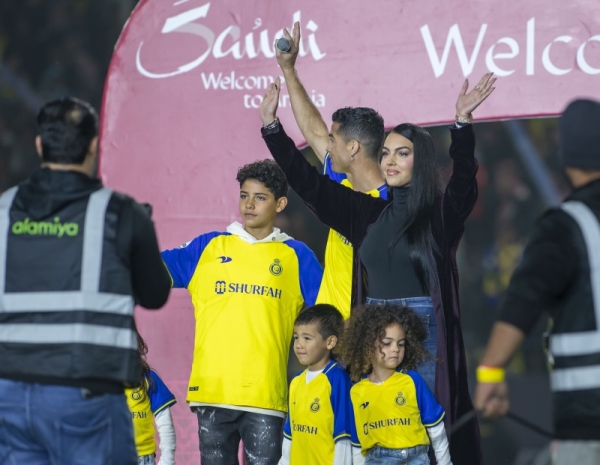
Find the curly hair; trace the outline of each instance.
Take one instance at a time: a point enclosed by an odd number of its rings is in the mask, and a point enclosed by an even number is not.
[[[282,170],[275,161],[268,159],[256,161],[252,163],[245,165],[238,169],[236,178],[241,187],[247,179],[251,179],[262,183],[272,192],[276,200],[287,195],[289,188],[286,177]]]
[[[381,345],[387,327],[394,324],[398,324],[404,329],[406,336],[405,355],[399,366],[404,369],[414,370],[422,362],[431,356],[423,345],[426,334],[420,318],[408,307],[400,307],[386,304],[382,305],[366,305],[353,309],[349,322],[342,341],[341,353],[343,362],[348,368],[352,379],[357,382],[363,376],[370,373],[373,369],[372,362],[376,355],[377,350],[381,351]]]

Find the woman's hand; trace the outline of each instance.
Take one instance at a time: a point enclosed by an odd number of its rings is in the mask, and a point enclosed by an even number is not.
[[[279,101],[280,87],[280,79],[278,76],[273,83],[269,87],[265,94],[260,106],[260,115],[263,125],[266,126],[270,124],[275,120]]]
[[[487,73],[481,78],[479,82],[471,91],[467,93],[468,86],[469,84],[467,78],[462,87],[456,103],[456,116],[460,118],[471,119],[471,114],[495,89],[492,85],[496,82],[496,78],[492,78],[493,73]]]

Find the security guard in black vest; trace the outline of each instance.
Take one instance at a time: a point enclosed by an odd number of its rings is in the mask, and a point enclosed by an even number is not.
[[[478,382],[475,397],[475,406],[485,417],[496,417],[506,413],[509,406],[507,388],[504,378],[504,368],[525,337],[531,330],[542,312],[549,311],[552,321],[549,349],[553,365],[551,380],[555,440],[552,448],[553,464],[600,465],[600,250],[600,113],[600,103],[589,100],[576,100],[567,107],[559,121],[560,145],[566,173],[574,188],[573,192],[559,207],[546,212],[537,225],[524,252],[523,262],[515,272],[486,350],[477,371]]]
[[[128,465],[137,463],[131,419],[124,395],[124,387],[140,379],[140,365],[133,312],[135,303],[155,310],[165,304],[170,290],[170,277],[161,259],[153,224],[145,209],[129,197],[105,188],[95,174],[97,161],[98,123],[96,112],[88,103],[72,98],[64,98],[47,103],[37,116],[40,133],[35,143],[43,164],[28,181],[0,195],[0,463],[39,464],[99,464]]]

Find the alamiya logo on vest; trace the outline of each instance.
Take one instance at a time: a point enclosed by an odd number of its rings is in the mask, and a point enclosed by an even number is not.
[[[79,227],[78,223],[61,223],[59,217],[55,217],[53,222],[40,222],[32,221],[28,218],[26,218],[22,221],[15,222],[10,230],[16,235],[45,235],[61,237],[66,234],[67,235],[73,237],[78,235]]]

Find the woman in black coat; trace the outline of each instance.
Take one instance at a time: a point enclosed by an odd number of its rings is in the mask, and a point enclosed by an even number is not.
[[[386,138],[381,156],[381,166],[392,194],[387,201],[348,189],[319,174],[304,158],[284,131],[276,117],[279,94],[279,80],[270,86],[261,106],[262,134],[271,153],[286,175],[291,186],[320,220],[344,236],[353,244],[354,257],[352,305],[364,303],[377,304],[385,302],[409,306],[422,318],[427,334],[426,346],[433,355],[431,362],[419,367],[418,371],[429,384],[446,412],[446,427],[473,408],[468,390],[465,354],[460,322],[456,253],[466,220],[477,199],[476,173],[478,165],[474,155],[475,142],[471,121],[471,112],[491,94],[495,80],[490,72],[467,94],[468,82],[464,83],[456,103],[456,124],[450,128],[452,140],[450,155],[454,162],[452,175],[445,189],[441,189],[439,169],[431,137],[425,129],[411,124],[402,124],[394,128]],[[450,444],[453,463],[469,465],[482,464],[478,423],[473,420],[453,434]],[[331,157],[347,157],[352,160],[351,152],[344,150],[358,141],[348,141],[338,132],[333,124],[328,150]]]

